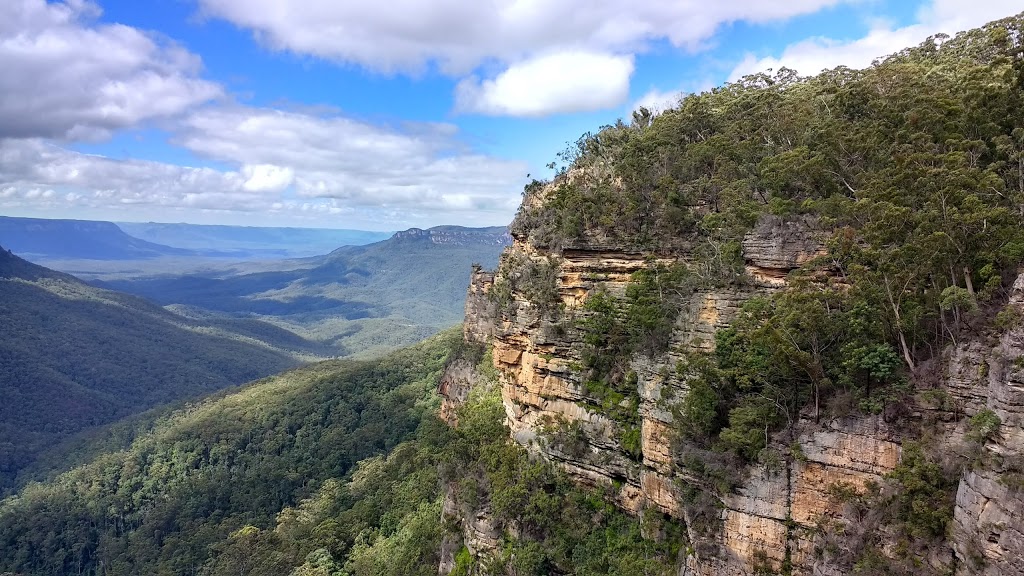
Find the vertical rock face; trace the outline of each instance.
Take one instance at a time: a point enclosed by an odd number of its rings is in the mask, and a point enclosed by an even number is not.
[[[640,454],[624,449],[619,424],[594,409],[577,367],[581,360],[580,336],[563,319],[577,313],[596,289],[621,298],[634,273],[658,263],[686,262],[690,254],[681,252],[651,256],[620,246],[577,246],[554,253],[539,249],[520,237],[505,252],[497,278],[475,269],[467,299],[466,340],[492,342],[495,367],[499,369],[508,425],[516,441],[558,463],[582,485],[618,486],[618,503],[634,513],[650,507],[672,515],[685,516],[680,493],[690,479],[680,472],[673,453],[673,402],[685,396],[687,385],[674,367],[690,352],[711,350],[715,332],[729,325],[749,297],[768,293],[784,285],[787,273],[821,253],[821,235],[812,221],[785,222],[771,217],[764,219],[742,242],[750,281],[709,290],[698,290],[684,299],[666,353],[657,358],[636,357],[629,363],[637,379]],[[823,492],[831,481],[857,486],[878,479],[898,462],[899,444],[878,433],[877,420],[805,426],[798,439],[807,459],[788,468],[752,471],[740,489],[722,502],[721,531],[704,549],[716,551],[712,555],[698,553],[688,561],[691,571],[703,574],[744,574],[761,558],[778,567],[789,557],[799,569],[810,570],[810,538],[817,518],[830,510]],[[556,302],[548,308],[562,310],[558,319],[532,301],[526,288],[512,289],[500,311],[487,295],[498,281],[517,287],[513,276],[525,273],[531,264],[553,266]],[[547,428],[558,422],[578,422],[585,442],[568,447],[548,439]],[[458,375],[452,372],[445,389],[451,403],[464,398]]]
[[[999,428],[985,444],[973,467],[964,473],[957,491],[953,525],[953,545],[963,574],[1010,575],[1024,574],[1024,472],[1024,327],[1018,322],[993,343],[974,341],[963,343],[952,351],[949,364],[948,389],[958,406],[970,417],[987,410],[999,418]],[[1024,314],[1024,273],[1015,282],[1008,309]]]
[[[825,251],[821,241],[822,235],[817,223],[813,218],[808,217],[786,220],[776,216],[763,216],[752,231],[743,240],[743,252],[747,262],[747,272],[754,278],[766,284],[782,284],[788,272],[803,265],[816,257],[824,255]]]
[[[845,569],[830,565],[822,552],[825,527],[856,529],[829,492],[838,485],[860,492],[870,483],[879,483],[900,464],[902,435],[877,416],[817,422],[807,414],[787,438],[774,438],[768,447],[781,455],[776,466],[756,465],[746,471],[736,490],[720,496],[717,530],[695,532],[686,501],[688,487],[706,488],[680,466],[672,407],[687,395],[687,384],[675,366],[692,352],[712,350],[716,331],[730,325],[747,299],[785,287],[788,272],[824,254],[821,231],[813,220],[764,217],[742,242],[747,281],[696,291],[684,298],[666,352],[655,358],[633,356],[628,367],[636,374],[639,451],[624,447],[622,425],[599,411],[580,378],[581,336],[570,321],[597,290],[622,298],[634,273],[655,264],[686,263],[691,256],[683,250],[653,255],[610,244],[577,245],[555,252],[533,246],[525,237],[515,237],[496,276],[476,268],[466,302],[466,340],[492,344],[494,365],[498,369],[508,425],[514,438],[527,448],[558,464],[581,484],[616,488],[618,504],[630,512],[654,509],[684,519],[689,529],[690,550],[682,574],[707,575],[747,575],[759,568],[788,569],[794,574],[842,574]],[[959,574],[1024,574],[1018,559],[1024,551],[1024,455],[1024,366],[1016,360],[1024,353],[1024,328],[1015,328],[995,344],[978,339],[961,343],[947,354],[941,387],[955,405],[942,413],[948,433],[963,436],[963,415],[970,416],[988,407],[1003,421],[998,434],[985,446],[986,462],[965,473],[958,491],[953,536]],[[530,265],[552,269],[554,302],[539,306],[526,288],[510,280],[527,274]],[[454,372],[442,388],[451,407],[465,397],[465,383]],[[550,433],[558,423],[574,423],[583,434],[570,442],[560,441]],[[1024,283],[1021,279],[1012,306],[1024,308]],[[503,282],[512,289],[497,299],[490,292]],[[947,567],[949,555],[931,563]],[[480,524],[485,515],[463,521]],[[467,528],[467,534],[488,532]]]
[[[487,294],[494,280],[494,274],[484,270],[478,265],[474,265],[472,269],[465,306],[465,316],[463,326],[465,341],[484,344],[491,342],[497,323],[497,307]]]

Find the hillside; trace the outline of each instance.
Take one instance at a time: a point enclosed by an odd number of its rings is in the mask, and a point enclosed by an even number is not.
[[[177,248],[146,241],[129,235],[113,223],[96,221],[38,219],[0,216],[0,244],[15,253],[28,258],[66,258],[104,260],[146,259],[164,256],[196,256],[192,250]]]
[[[282,574],[377,576],[433,575],[454,550],[443,551],[457,532],[440,521],[449,483],[459,483],[458,494],[468,499],[479,484],[489,488],[498,511],[521,518],[525,544],[508,547],[509,565],[525,573],[552,573],[570,568],[577,574],[660,572],[679,545],[645,542],[635,521],[604,503],[599,495],[574,489],[551,465],[534,461],[508,438],[498,397],[491,392],[476,396],[459,413],[465,425],[453,430],[436,418],[438,381],[446,365],[474,366],[483,350],[463,347],[458,332],[450,331],[409,349],[369,362],[331,361],[291,371],[173,412],[112,429],[91,448],[103,452],[90,463],[23,490],[18,496],[0,503],[0,570],[28,575],[196,573],[210,575],[278,576]]]
[[[0,406],[0,491],[10,486],[18,472],[41,451],[61,439],[89,427],[110,422],[142,410],[238,384],[299,364],[293,351],[309,344],[295,341],[291,333],[273,334],[273,326],[249,327],[247,339],[242,329],[231,331],[181,317],[136,297],[88,286],[73,277],[34,265],[0,248],[0,395],[4,399]]]
[[[300,266],[290,265],[283,270],[264,269],[258,272],[236,271],[234,267],[185,274],[147,275],[96,282],[105,287],[139,295],[163,305],[181,307],[186,313],[212,321],[262,320],[291,331],[301,338],[322,343],[338,355],[358,354],[366,356],[410,344],[461,321],[470,264],[493,265],[509,238],[503,227],[477,229],[448,226],[426,230],[414,229],[395,234],[387,240],[363,246],[343,246],[325,256],[303,260]]]

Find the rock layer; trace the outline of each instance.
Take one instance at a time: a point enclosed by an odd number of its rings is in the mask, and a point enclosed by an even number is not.
[[[680,572],[695,575],[742,575],[761,568],[780,570],[787,565],[793,574],[843,574],[821,552],[825,526],[849,526],[852,520],[842,517],[842,506],[830,495],[835,487],[861,492],[869,482],[878,484],[899,465],[903,436],[877,416],[816,422],[808,415],[794,427],[790,437],[772,439],[769,448],[779,455],[777,465],[757,465],[748,470],[734,491],[720,496],[719,528],[707,534],[692,529],[694,519],[683,496],[688,485],[707,490],[680,466],[672,406],[685,396],[688,385],[675,366],[691,353],[712,350],[715,332],[729,325],[747,299],[785,287],[788,272],[823,255],[822,232],[812,219],[783,220],[765,216],[743,241],[746,280],[716,288],[696,291],[684,299],[666,353],[657,358],[633,357],[629,366],[637,377],[640,454],[624,449],[621,425],[596,409],[580,377],[581,336],[568,321],[598,289],[621,298],[633,274],[656,263],[688,262],[689,253],[645,254],[621,245],[578,245],[555,252],[533,246],[525,237],[515,237],[496,276],[476,268],[467,300],[466,340],[492,344],[494,365],[498,369],[508,425],[514,438],[527,448],[555,462],[582,485],[618,487],[618,504],[636,514],[649,507],[683,519],[688,525],[691,552]],[[958,491],[953,534],[958,574],[1023,574],[1014,562],[1024,551],[1024,517],[1019,490],[1024,489],[1024,458],[1020,453],[1023,437],[1024,369],[1017,360],[1024,352],[1024,328],[1015,328],[994,344],[982,338],[964,341],[949,351],[939,388],[949,401],[936,411],[945,434],[963,441],[966,417],[988,408],[1002,419],[999,434],[985,446],[987,462],[964,474]],[[530,262],[554,266],[554,286],[557,302],[539,306],[524,289],[513,289],[501,307],[488,294],[495,285],[519,273]],[[577,422],[586,442],[566,447],[550,437],[551,426]],[[442,390],[452,406],[465,396],[458,375],[454,373]],[[472,527],[480,518],[465,520],[467,537],[484,543],[475,547],[485,549],[490,538]],[[1011,306],[1024,309],[1024,278],[1019,281]],[[941,567],[951,566],[938,550],[928,562]]]

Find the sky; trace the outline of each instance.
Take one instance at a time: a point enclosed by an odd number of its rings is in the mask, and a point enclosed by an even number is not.
[[[388,230],[449,224],[472,226],[505,225],[512,219],[529,178],[549,178],[557,153],[584,133],[627,117],[640,105],[661,111],[687,93],[699,92],[755,72],[787,66],[807,75],[840,65],[858,68],[940,32],[951,34],[1024,11],[1024,0],[67,0],[1,0],[0,5],[0,214],[7,216]]]

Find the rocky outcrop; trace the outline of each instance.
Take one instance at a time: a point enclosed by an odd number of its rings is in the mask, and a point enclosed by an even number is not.
[[[742,243],[744,257],[748,274],[760,282],[771,285],[783,284],[788,272],[799,267],[816,258],[825,254],[822,238],[822,231],[815,218],[808,216],[786,219],[775,216],[767,215],[761,217],[754,229],[746,235]]]
[[[749,278],[719,288],[698,290],[683,299],[667,352],[658,358],[636,357],[629,364],[637,378],[640,454],[623,447],[622,425],[597,409],[580,379],[581,344],[571,320],[598,289],[622,297],[634,273],[658,263],[688,262],[688,252],[652,255],[612,245],[565,248],[556,254],[534,247],[524,238],[517,238],[502,257],[503,264],[495,278],[475,269],[467,300],[466,340],[492,342],[495,367],[499,370],[508,424],[516,441],[558,463],[581,484],[618,487],[618,503],[634,513],[650,507],[681,518],[687,514],[681,501],[681,486],[696,481],[680,471],[673,449],[674,427],[672,407],[687,393],[686,379],[675,367],[691,352],[711,350],[716,331],[729,325],[749,297],[782,287],[788,272],[821,254],[821,234],[811,220],[788,222],[769,217],[762,221],[742,242]],[[860,487],[869,480],[878,480],[898,462],[899,444],[878,433],[878,420],[807,426],[797,440],[807,458],[776,470],[754,470],[738,492],[724,499],[721,517],[722,529],[709,549],[718,550],[713,556],[695,554],[687,565],[699,574],[742,574],[758,561],[780,566],[787,558],[809,574],[811,537],[817,518],[831,510],[823,493],[831,482]],[[509,281],[532,263],[554,265],[554,293],[558,301],[546,308],[531,300],[526,288],[514,290],[499,312],[487,295],[496,283],[516,284]],[[547,429],[573,422],[583,431],[584,445],[566,446],[552,440]],[[462,388],[452,384],[451,402],[458,402]]]
[[[474,558],[487,557],[499,549],[503,530],[494,522],[489,502],[479,503],[472,507],[458,500],[455,487],[450,485],[446,487],[442,503],[442,516],[445,521],[457,524],[459,528],[459,537],[446,536],[442,543],[438,573],[444,575],[450,574],[455,566],[455,556],[463,544]]]
[[[753,469],[737,491],[724,497],[722,540],[727,553],[716,559],[695,558],[695,565],[711,564],[716,570],[700,572],[711,574],[744,574],[752,566],[760,563],[778,571],[787,561],[795,574],[812,574],[827,570],[828,565],[813,553],[822,535],[818,527],[831,522],[834,530],[843,525],[841,504],[830,494],[837,486],[861,492],[869,482],[881,483],[884,476],[897,466],[900,456],[899,435],[878,417],[861,417],[816,424],[810,419],[801,422],[793,446],[798,455],[780,461],[779,467],[763,466]]]
[[[505,246],[509,244],[511,239],[505,227],[469,228],[458,226],[440,226],[428,229],[412,228],[407,230],[396,232],[390,240],[402,242],[420,242],[437,244],[463,246],[476,245],[484,245]]]
[[[473,343],[486,344],[490,343],[497,327],[498,317],[497,306],[493,300],[487,296],[494,280],[494,273],[483,270],[480,265],[473,265],[466,300],[463,327],[465,341]]]
[[[634,273],[656,264],[692,264],[685,248],[653,255],[605,242],[565,247],[555,252],[533,246],[525,236],[515,238],[495,276],[476,268],[466,305],[466,340],[491,343],[507,418],[513,437],[527,448],[558,464],[580,484],[616,488],[618,504],[634,513],[653,508],[695,525],[689,487],[715,492],[679,464],[686,452],[675,444],[674,408],[688,391],[686,372],[677,369],[693,353],[713,350],[715,333],[731,323],[747,299],[785,287],[789,272],[824,255],[823,232],[811,218],[786,219],[763,217],[742,242],[746,276],[736,282],[683,295],[667,352],[655,358],[635,356],[628,367],[636,377],[639,450],[623,441],[628,426],[604,413],[581,380],[582,337],[575,325],[588,299],[599,291],[622,298]],[[792,574],[827,575],[845,573],[823,550],[847,545],[836,534],[857,533],[857,519],[845,517],[843,505],[833,494],[838,487],[847,493],[863,492],[868,485],[881,485],[900,462],[905,430],[895,430],[880,415],[817,422],[808,413],[786,436],[773,438],[768,448],[778,457],[747,469],[733,491],[717,495],[717,530],[689,531],[689,552],[680,573],[699,575],[744,575],[757,569],[790,570]],[[953,536],[958,574],[1024,574],[1013,562],[1024,551],[1023,456],[1024,367],[1018,360],[1024,353],[1024,326],[996,338],[980,336],[960,342],[942,360],[943,369],[932,396],[941,398],[936,407],[918,406],[915,418],[931,418],[959,458],[970,457],[971,447],[964,444],[969,417],[988,408],[1002,420],[999,433],[984,446],[985,459],[964,474],[958,491]],[[527,287],[508,281],[532,265],[553,267],[553,302],[539,303]],[[452,406],[464,398],[465,386],[455,376],[444,390]],[[942,570],[954,569],[949,550],[933,552],[927,563]],[[551,431],[569,424],[582,433],[569,443]],[[500,283],[513,287],[499,307],[490,291]],[[1018,284],[1011,306],[1024,309],[1024,278]],[[466,534],[487,546],[486,530],[469,528]]]

